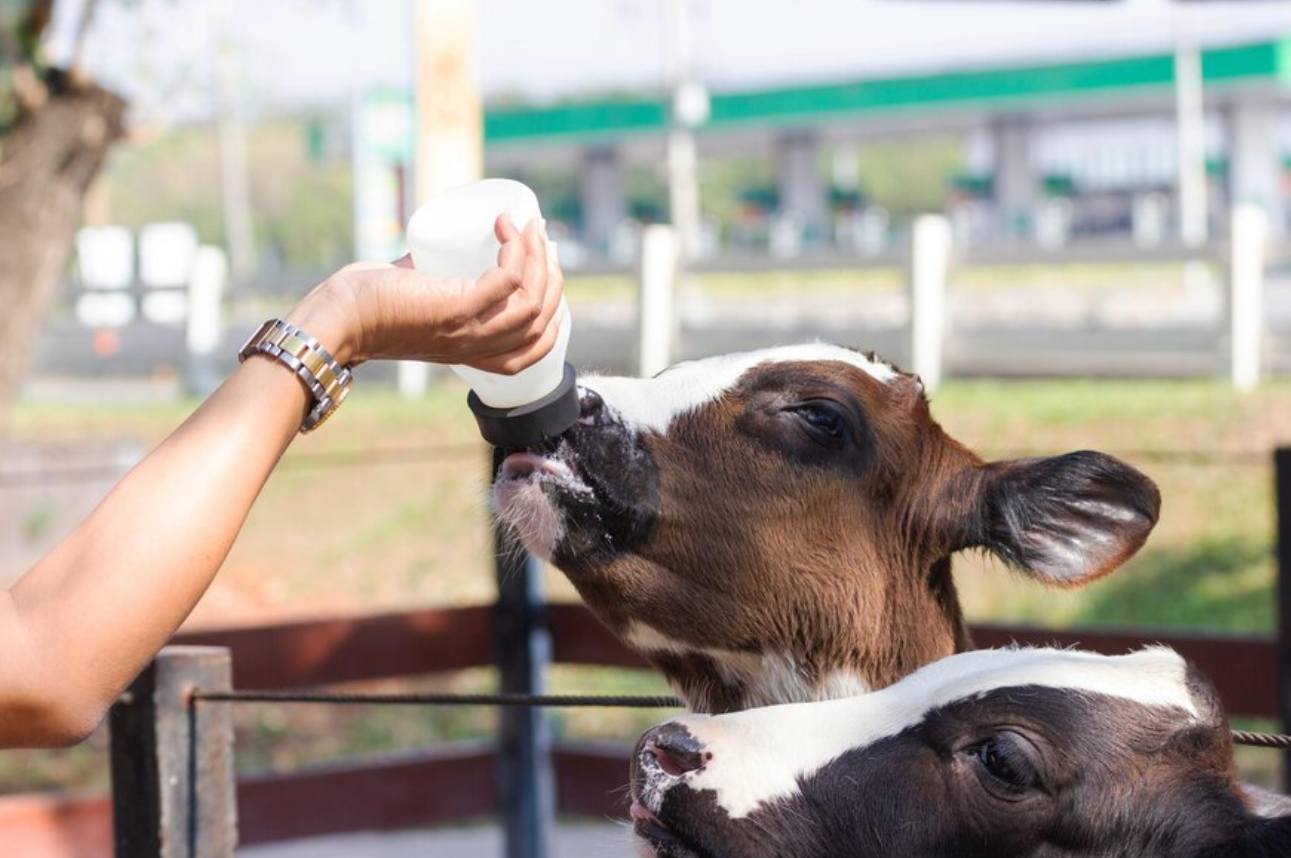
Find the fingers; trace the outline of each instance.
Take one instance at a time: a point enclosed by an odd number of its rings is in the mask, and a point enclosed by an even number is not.
[[[494,233],[499,243],[504,245],[508,242],[520,237],[520,232],[512,219],[508,213],[504,213],[499,215],[494,224]]]
[[[545,307],[545,300],[548,292],[550,271],[548,259],[548,244],[545,232],[545,222],[540,221],[527,225],[524,236],[524,243],[527,251],[522,290],[531,303],[532,321],[543,323],[539,331],[551,317],[543,319],[542,314]]]
[[[506,375],[513,375],[532,365],[550,353],[555,344],[559,334],[560,318],[556,318],[543,332],[537,340],[502,354],[472,361],[469,365],[485,371]]]
[[[353,265],[344,270],[355,287],[366,358],[379,357],[426,359],[468,364],[492,372],[513,374],[531,365],[550,352],[559,334],[563,279],[554,249],[546,238],[543,221],[536,219],[521,232],[506,215],[494,222],[494,231],[501,244],[497,254],[497,265],[474,280],[441,280],[415,270],[408,255],[390,263]]]
[[[500,235],[504,226],[508,228],[510,237],[501,245],[498,254],[498,266],[486,272],[473,284],[466,284],[463,297],[467,316],[485,322],[502,313],[508,305],[510,297],[523,286],[527,266],[525,242],[508,218],[502,215],[495,224]]]
[[[472,284],[468,281],[465,285],[461,299],[463,303],[463,315],[476,321],[482,325],[491,325],[508,313],[513,303],[511,299],[519,292],[523,284],[523,277],[521,272],[511,267],[501,266],[490,270]],[[503,323],[498,327],[506,327]]]
[[[510,296],[503,302],[490,306],[480,317],[481,322],[500,333],[515,331],[523,339],[525,329],[533,327],[532,338],[541,333],[542,325],[534,326],[540,319],[544,324],[550,317],[543,318],[549,275],[545,238],[542,237],[542,225],[540,221],[532,221],[526,228],[520,241],[510,242],[508,246],[522,248],[523,258],[519,265],[523,272],[521,285],[517,294]],[[504,350],[512,348],[515,343],[507,342]],[[509,258],[505,261],[510,265],[516,260]]]
[[[548,273],[546,290],[544,296],[543,309],[539,316],[538,323],[540,329],[544,330],[554,321],[557,310],[562,306],[563,290],[564,285],[563,274],[558,262],[557,247],[556,242],[548,242],[547,265]]]
[[[495,333],[490,349],[481,356],[496,366],[507,364],[513,373],[539,359],[549,351],[559,331],[563,293],[563,277],[555,253],[555,246],[531,227],[525,231],[525,243],[528,250],[525,281],[521,288],[527,297],[536,298],[541,293],[541,305],[537,307],[517,300],[519,295],[507,301],[506,306],[492,308],[484,319],[486,330]]]

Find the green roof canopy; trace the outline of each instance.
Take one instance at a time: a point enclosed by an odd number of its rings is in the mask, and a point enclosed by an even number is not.
[[[710,120],[701,131],[746,126],[809,125],[827,119],[909,111],[1028,106],[1058,98],[1074,98],[1167,88],[1173,84],[1173,54],[1160,54],[1059,64],[951,72],[918,76],[879,78],[842,83],[712,94]],[[657,96],[632,99],[594,101],[546,107],[526,107],[486,110],[484,139],[490,144],[557,142],[589,142],[639,134],[658,134],[664,130],[667,117],[667,99]],[[1291,43],[1291,39],[1207,49],[1202,53],[1203,80],[1214,83],[1264,81],[1283,87],[1291,83]]]

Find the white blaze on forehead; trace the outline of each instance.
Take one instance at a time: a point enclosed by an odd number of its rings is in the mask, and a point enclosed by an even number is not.
[[[800,780],[845,753],[898,734],[919,724],[931,710],[1000,689],[1034,686],[1106,695],[1152,707],[1174,707],[1196,719],[1197,710],[1188,689],[1186,665],[1176,652],[1155,648],[1117,657],[1050,649],[985,650],[960,654],[929,665],[889,688],[859,697],[815,703],[782,705],[718,716],[689,716],[678,719],[713,756],[711,765],[679,779],[695,790],[714,790],[718,802],[732,818],[741,818],[766,803],[796,795]]]
[[[641,431],[665,432],[675,417],[717,400],[735,386],[748,370],[767,362],[836,361],[856,367],[880,382],[888,383],[899,375],[891,366],[846,348],[821,343],[781,347],[681,363],[650,379],[618,377],[590,377],[579,380],[583,385],[599,394],[624,422]]]

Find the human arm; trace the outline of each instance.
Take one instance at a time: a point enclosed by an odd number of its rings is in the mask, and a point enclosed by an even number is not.
[[[185,422],[125,477],[71,535],[0,596],[0,748],[67,745],[80,740],[95,726],[113,700],[180,625],[214,578],[273,468],[296,434],[308,401],[303,386],[292,372],[268,358],[247,359]],[[378,358],[458,361],[492,371],[515,372],[548,353],[555,338],[562,281],[536,225],[521,235],[499,220],[499,265],[474,282],[433,280],[401,264],[349,266],[326,280],[285,318],[320,340],[343,364]]]

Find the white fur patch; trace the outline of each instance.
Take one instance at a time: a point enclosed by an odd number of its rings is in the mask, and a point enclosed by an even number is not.
[[[744,707],[763,707],[788,702],[804,702],[826,700],[866,693],[871,689],[860,676],[850,671],[839,670],[817,680],[809,676],[791,654],[783,652],[749,652],[691,645],[668,637],[652,627],[641,622],[632,622],[625,631],[624,638],[633,648],[649,653],[702,656],[711,660],[722,683],[747,688],[743,702]]]
[[[494,483],[490,496],[491,506],[499,518],[515,527],[524,546],[536,556],[547,562],[566,532],[562,508],[548,498],[538,480],[526,479]]]
[[[674,779],[696,790],[714,790],[718,802],[732,818],[742,818],[762,805],[796,795],[800,780],[846,752],[898,734],[922,721],[930,710],[1002,688],[1036,686],[1113,696],[1153,707],[1175,707],[1197,718],[1197,711],[1187,687],[1185,662],[1174,651],[1153,648],[1118,657],[1051,649],[1014,649],[967,652],[938,661],[885,689],[849,699],[776,706],[718,716],[686,716],[679,719],[714,758],[705,768]],[[659,803],[666,788],[657,792]]]
[[[639,431],[652,431],[663,434],[676,417],[718,399],[737,384],[748,370],[766,362],[837,361],[856,367],[880,382],[889,383],[899,375],[889,364],[869,359],[856,351],[829,344],[817,343],[782,347],[680,363],[651,379],[616,377],[586,377],[579,382],[598,393],[623,422]]]

